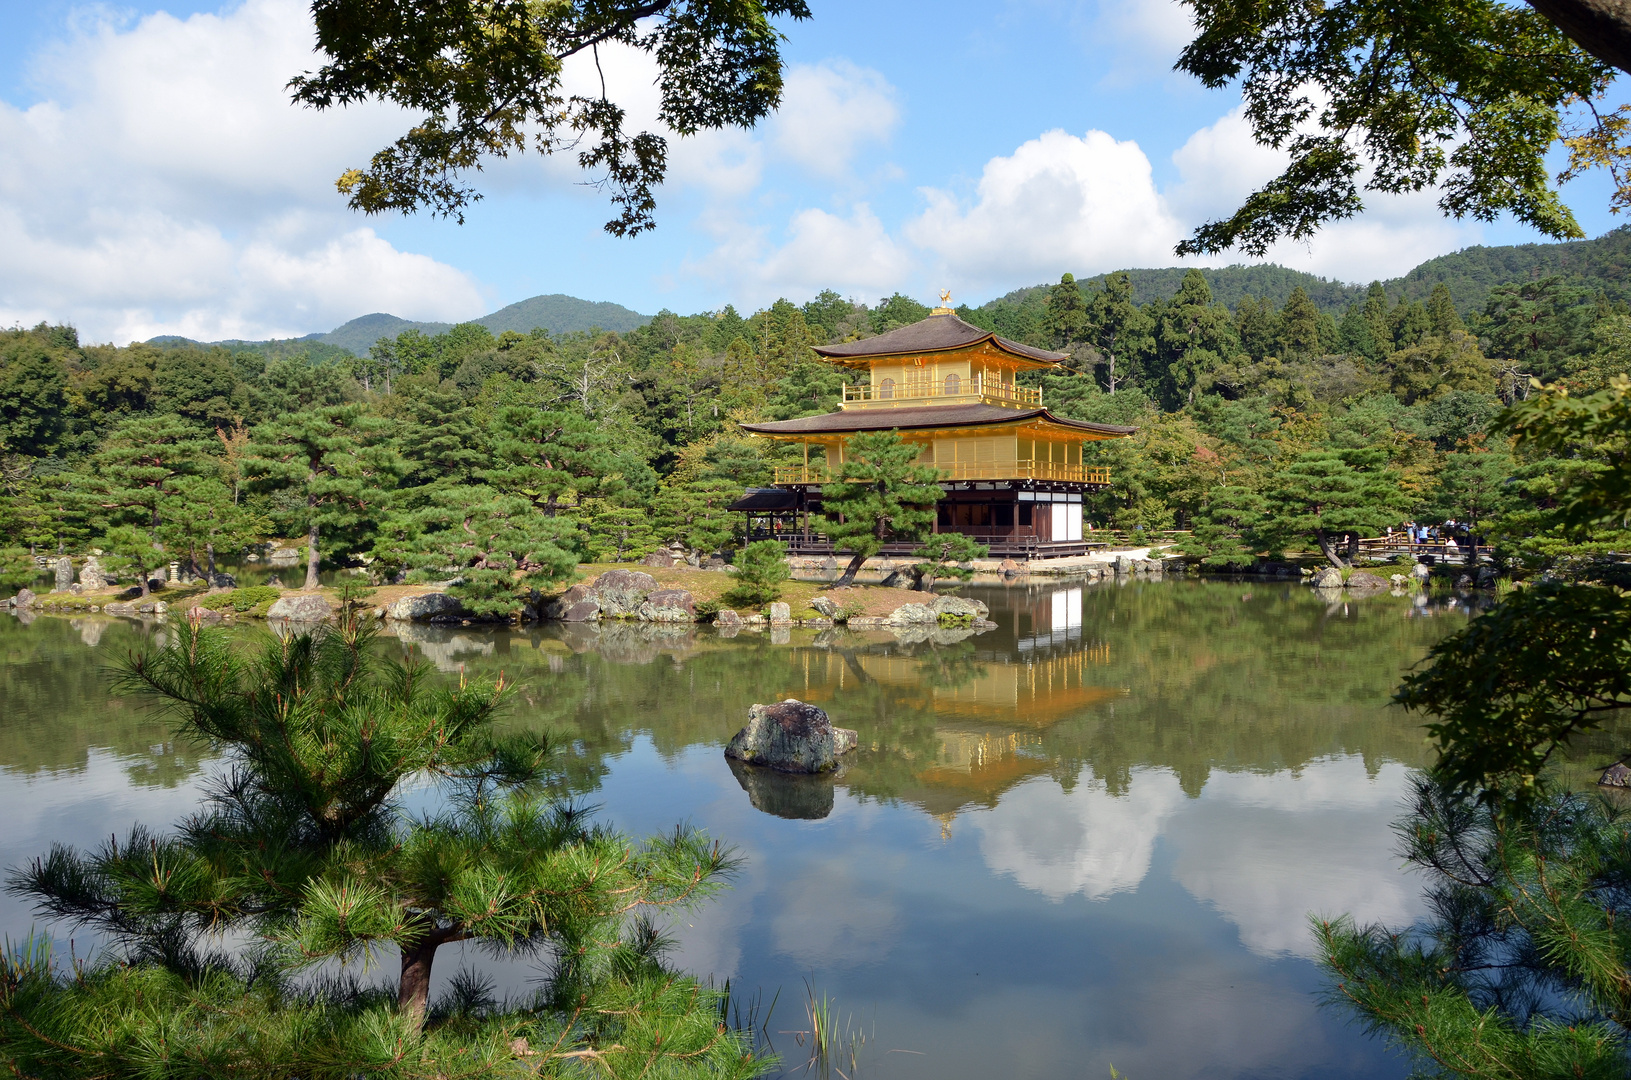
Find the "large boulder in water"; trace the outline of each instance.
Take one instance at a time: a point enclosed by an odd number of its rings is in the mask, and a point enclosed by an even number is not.
[[[317,594],[296,594],[280,598],[271,605],[267,612],[267,619],[272,620],[287,620],[295,622],[315,622],[327,620],[333,616],[333,609],[327,600]]]
[[[1334,567],[1326,567],[1314,573],[1308,583],[1317,588],[1341,588],[1345,584],[1340,570]]]
[[[680,589],[659,589],[648,594],[638,610],[641,621],[688,623],[695,622],[696,616],[692,594],[688,591]]]
[[[659,590],[659,583],[650,575],[642,572],[619,569],[603,572],[593,581],[591,591],[605,616],[613,618],[624,617],[638,617],[641,606],[649,594]]]
[[[1354,571],[1346,581],[1346,587],[1350,589],[1387,589],[1390,583],[1380,577],[1365,571]]]
[[[725,750],[726,756],[752,764],[792,773],[826,773],[836,768],[838,755],[854,748],[857,742],[855,731],[833,727],[826,713],[818,707],[791,698],[776,704],[755,704],[750,708],[748,724],[731,739]]]
[[[430,593],[400,597],[385,608],[385,618],[396,621],[413,622],[428,621],[438,616],[455,616],[461,613],[462,607],[458,599],[445,593]]]

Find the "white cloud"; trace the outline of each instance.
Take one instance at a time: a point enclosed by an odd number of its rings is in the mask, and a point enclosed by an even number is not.
[[[783,103],[774,120],[773,147],[788,159],[827,177],[843,177],[863,143],[886,142],[901,119],[894,88],[880,73],[838,58],[815,65],[794,65],[787,71]]]
[[[1125,795],[1111,795],[1101,781],[1087,780],[1066,793],[1053,780],[1041,779],[1022,784],[1005,794],[995,809],[969,818],[981,834],[980,851],[988,867],[1057,902],[1077,892],[1092,900],[1137,889],[1149,871],[1157,838],[1185,799],[1176,777],[1168,769],[1134,769]]]
[[[971,204],[942,189],[924,188],[928,208],[902,230],[912,242],[938,256],[941,273],[958,289],[983,289],[1053,279],[1066,269],[1085,275],[1122,267],[1171,264],[1171,249],[1183,231],[1154,185],[1150,163],[1136,141],[1118,141],[1100,130],[1078,137],[1056,129],[1021,145],[1012,155],[987,161]]]
[[[1176,850],[1173,877],[1199,899],[1209,902],[1238,927],[1243,945],[1261,955],[1314,956],[1314,942],[1307,923],[1310,915],[1352,914],[1360,922],[1408,925],[1422,913],[1421,880],[1402,871],[1390,823],[1401,815],[1411,770],[1399,763],[1386,764],[1372,777],[1357,755],[1312,763],[1297,774],[1213,773],[1199,801],[1171,823],[1164,837]]]
[[[486,305],[469,275],[421,255],[400,252],[346,210],[332,180],[403,130],[403,113],[369,105],[321,114],[291,106],[284,85],[292,74],[315,66],[309,12],[297,0],[250,0],[225,14],[198,14],[182,20],[160,12],[123,26],[104,19],[79,28],[72,39],[37,56],[31,76],[41,101],[24,108],[0,101],[0,251],[0,322],[58,319],[75,322],[88,340],[126,340],[170,332],[200,337],[286,335],[321,330],[365,312],[384,309],[419,318],[457,318],[478,315]]]
[[[1270,249],[1267,261],[1346,281],[1363,281],[1400,275],[1427,259],[1479,241],[1482,229],[1475,223],[1459,223],[1444,217],[1437,205],[1438,191],[1430,190],[1402,195],[1362,194],[1367,210],[1357,218],[1327,224],[1308,244],[1283,240]],[[1255,142],[1242,104],[1193,135],[1172,155],[1182,179],[1166,193],[1176,213],[1192,226],[1231,214],[1253,190],[1277,176],[1288,160],[1286,153]],[[1238,255],[1226,253],[1209,261],[1218,263],[1242,261]]]

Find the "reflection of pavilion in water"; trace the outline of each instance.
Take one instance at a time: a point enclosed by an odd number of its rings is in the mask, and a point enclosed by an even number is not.
[[[820,701],[862,678],[887,689],[900,706],[925,712],[936,718],[932,758],[908,747],[869,746],[842,783],[864,792],[874,780],[939,819],[946,833],[955,814],[971,806],[994,807],[1004,792],[1031,777],[1047,773],[1055,763],[1044,743],[1043,733],[1057,723],[1128,695],[1128,688],[1100,684],[1101,670],[1110,660],[1109,644],[1083,640],[1081,588],[1045,592],[1018,616],[1018,654],[981,652],[965,654],[927,648],[913,653],[861,653],[848,656],[810,651],[804,655],[804,700]]]

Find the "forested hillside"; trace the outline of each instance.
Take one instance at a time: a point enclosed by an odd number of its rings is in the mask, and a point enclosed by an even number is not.
[[[683,317],[667,311],[627,333],[495,333],[472,322],[435,335],[409,329],[354,357],[314,342],[270,346],[82,345],[71,328],[45,325],[0,334],[0,538],[15,568],[33,551],[103,549],[130,559],[152,559],[155,544],[183,559],[225,556],[269,537],[317,537],[330,564],[370,557],[379,575],[466,561],[473,519],[554,558],[630,558],[672,539],[709,550],[729,543],[738,524],[722,507],[797,450],[740,434],[738,421],[815,414],[833,409],[843,375],[814,357],[810,345],[874,335],[927,316],[926,306],[897,294],[867,306],[828,291],[800,305],[785,299],[745,317],[733,308]],[[1631,317],[1624,302],[1556,276],[1494,288],[1470,318],[1444,283],[1418,301],[1373,286],[1338,312],[1323,311],[1299,285],[1281,302],[1244,294],[1232,305],[1219,302],[1201,272],[1187,271],[1174,296],[1139,303],[1130,274],[1083,285],[1071,279],[1016,301],[960,313],[1021,341],[1071,353],[1062,370],[1039,380],[1047,406],[1066,416],[1137,425],[1137,437],[1090,446],[1115,483],[1089,507],[1096,524],[1126,529],[1237,525],[1258,496],[1308,483],[1308,468],[1365,479],[1363,490],[1385,492],[1386,514],[1478,522],[1512,557],[1542,565],[1569,548],[1548,515],[1561,476],[1600,463],[1613,448],[1579,447],[1558,458],[1516,452],[1488,426],[1503,405],[1529,393],[1531,377],[1591,392],[1631,368]]]

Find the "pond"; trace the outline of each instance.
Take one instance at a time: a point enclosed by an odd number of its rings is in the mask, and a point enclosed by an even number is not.
[[[1408,775],[1428,754],[1418,723],[1386,703],[1401,674],[1440,636],[1463,624],[1464,602],[1381,596],[1328,604],[1300,585],[1181,581],[978,588],[998,629],[970,636],[943,631],[913,643],[883,632],[787,631],[724,638],[705,628],[550,626],[527,631],[408,627],[383,647],[421,652],[443,671],[520,680],[509,723],[547,728],[566,744],[573,786],[627,832],[652,833],[686,820],[737,847],[746,863],[731,892],[674,928],[678,963],[746,994],[782,992],[768,1031],[794,1075],[809,1054],[795,1042],[806,985],[834,1000],[840,1021],[867,1035],[858,1070],[868,1077],[1109,1077],[1111,1066],[1136,1080],[1234,1076],[1403,1077],[1406,1063],[1317,1003],[1308,914],[1349,912],[1366,921],[1409,922],[1420,912],[1419,881],[1401,871],[1388,824],[1399,815]],[[111,689],[105,666],[163,628],[100,618],[15,620],[0,619],[0,863],[12,867],[60,842],[89,845],[139,820],[162,827],[191,809],[212,763]],[[752,704],[792,697],[814,702],[861,736],[854,762],[835,780],[802,780],[731,769],[721,750]],[[465,964],[489,970],[501,989],[525,989],[531,969],[443,951],[438,983]],[[0,897],[0,931],[15,941],[35,923],[29,909]]]

